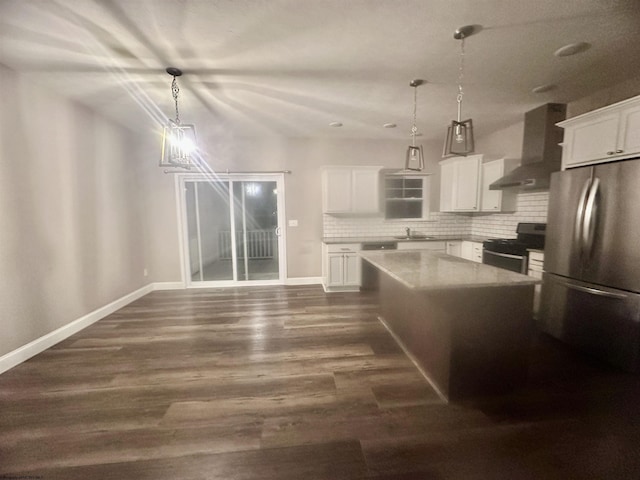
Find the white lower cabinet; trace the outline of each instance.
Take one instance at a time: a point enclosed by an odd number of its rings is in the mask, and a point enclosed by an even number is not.
[[[458,240],[454,241],[447,241],[446,244],[446,253],[453,256],[460,257],[462,256],[461,251],[462,245],[462,241],[456,241]]]
[[[358,291],[361,284],[361,260],[358,253],[362,247],[358,242],[351,244],[323,244],[323,286],[326,292],[335,291]]]
[[[483,247],[482,243],[478,242],[468,241],[462,241],[461,252],[461,257],[478,263],[482,263],[482,255]]]

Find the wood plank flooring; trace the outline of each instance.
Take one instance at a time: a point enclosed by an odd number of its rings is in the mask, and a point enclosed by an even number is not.
[[[528,385],[510,395],[447,405],[433,391],[377,319],[378,308],[371,294],[324,293],[319,286],[296,286],[154,292],[0,376],[0,478],[85,479],[306,479],[535,479],[640,478],[640,380],[577,354],[545,335],[538,335],[531,348]]]

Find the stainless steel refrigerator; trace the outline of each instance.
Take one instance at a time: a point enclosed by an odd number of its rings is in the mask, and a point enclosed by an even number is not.
[[[539,325],[542,330],[562,340],[627,371],[640,372],[640,158],[588,167],[576,168],[552,174],[546,237],[543,281],[539,317]]]

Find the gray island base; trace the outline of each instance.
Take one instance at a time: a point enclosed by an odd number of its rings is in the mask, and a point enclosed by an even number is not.
[[[527,377],[527,359],[533,332],[532,312],[534,285],[539,282],[534,278],[440,253],[424,251],[361,252],[363,260],[363,289],[376,290],[383,322],[433,386],[444,399],[454,401],[509,392],[523,384]]]

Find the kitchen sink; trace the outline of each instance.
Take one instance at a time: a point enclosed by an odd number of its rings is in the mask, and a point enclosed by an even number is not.
[[[419,235],[401,236],[397,236],[393,237],[396,239],[407,240],[418,240],[433,239],[436,237],[423,235],[417,234]]]

